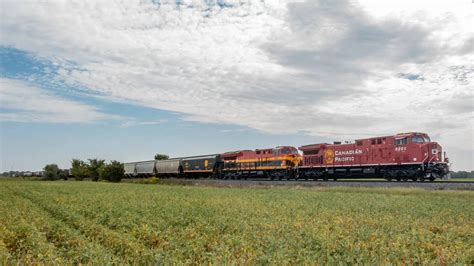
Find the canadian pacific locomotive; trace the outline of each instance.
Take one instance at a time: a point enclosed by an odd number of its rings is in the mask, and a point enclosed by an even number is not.
[[[295,147],[283,146],[268,149],[246,150],[199,156],[177,158],[159,161],[155,160],[142,162],[124,163],[125,174],[130,177],[138,177],[156,176],[167,177],[171,176],[180,177],[202,177],[224,179],[246,179],[251,178],[284,179],[307,179],[322,180],[352,178],[384,178],[388,180],[404,180],[423,181],[427,179],[432,181],[438,178],[446,178],[449,172],[449,161],[439,144],[431,141],[428,135],[424,133],[410,132],[395,135],[362,139],[344,143],[336,142],[332,144],[325,143],[306,145],[299,148],[303,155]]]

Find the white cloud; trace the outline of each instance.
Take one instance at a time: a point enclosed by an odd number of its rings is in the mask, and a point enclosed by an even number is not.
[[[24,82],[10,79],[0,78],[0,107],[7,110],[0,112],[0,121],[29,122],[71,123],[87,123],[118,118],[117,116],[109,115],[103,113],[91,106],[62,98],[56,95],[50,94],[46,91],[29,85]]]
[[[363,0],[359,2],[339,0],[303,1],[226,1],[228,7],[221,8],[218,4],[207,5],[201,0],[183,1],[181,5],[168,4],[176,1],[137,1],[90,1],[4,2],[1,27],[3,45],[25,50],[57,63],[61,70],[60,79],[86,87],[91,92],[145,106],[182,113],[184,119],[203,122],[235,124],[267,132],[278,133],[308,132],[313,135],[328,135],[339,134],[358,137],[365,132],[390,134],[410,130],[425,131],[434,135],[448,148],[473,152],[473,101],[472,90],[474,77],[473,34],[468,24],[472,24],[471,3],[463,1],[396,2],[397,8],[387,8],[380,1]],[[471,160],[463,163],[466,168],[474,164]],[[423,79],[406,79],[416,75]]]
[[[130,120],[122,123],[120,127],[125,128],[139,126],[156,125],[162,124],[167,122],[167,120],[148,121],[142,121]]]

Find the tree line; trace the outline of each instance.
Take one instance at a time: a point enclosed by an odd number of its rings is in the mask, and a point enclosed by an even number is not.
[[[60,169],[57,164],[47,164],[43,169],[43,171],[38,171],[34,172],[30,171],[12,171],[1,173],[0,176],[13,177],[31,177],[40,178],[43,180],[66,180],[70,177],[74,177],[75,180],[81,181],[85,179],[89,179],[95,181],[103,180],[113,182],[120,182],[122,178],[124,178],[124,164],[114,160],[107,164],[105,160],[95,158],[93,159],[89,159],[85,161],[78,159],[72,159],[70,169]],[[157,153],[154,157],[155,160],[166,160],[170,158],[169,155]]]
[[[105,160],[94,158],[96,159],[88,159],[88,161],[84,161],[79,159],[73,159],[71,162],[71,166],[70,170],[65,170],[59,169],[58,164],[50,164],[46,165],[43,169],[44,170],[42,178],[44,180],[53,180],[66,179],[70,176],[73,176],[75,180],[81,181],[85,179],[91,179],[92,181],[96,181],[103,180],[113,182],[120,182],[124,175],[124,168],[123,163],[113,160],[109,163],[106,163]]]
[[[465,171],[458,171],[456,172],[450,172],[451,176],[451,178],[474,178],[474,171],[469,171],[471,172]]]

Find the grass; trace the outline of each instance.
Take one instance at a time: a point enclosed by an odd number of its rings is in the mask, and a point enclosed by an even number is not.
[[[0,263],[7,264],[50,264],[81,263],[85,264],[122,263],[205,264],[315,264],[353,263],[370,264],[435,264],[474,264],[474,191],[431,191],[410,189],[336,188],[246,188],[248,189],[80,182],[45,182],[0,180]]]
[[[464,182],[474,182],[474,178],[453,178],[449,179],[449,181]]]

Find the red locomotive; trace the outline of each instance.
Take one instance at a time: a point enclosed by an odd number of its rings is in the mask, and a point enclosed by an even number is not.
[[[361,139],[348,143],[320,144],[306,145],[299,148],[303,153],[302,165],[298,167],[298,178],[321,179],[325,180],[330,179],[368,177],[382,177],[388,180],[420,180],[442,178],[449,172],[448,161],[439,144],[431,141],[428,135],[424,133],[411,132],[389,136]]]

